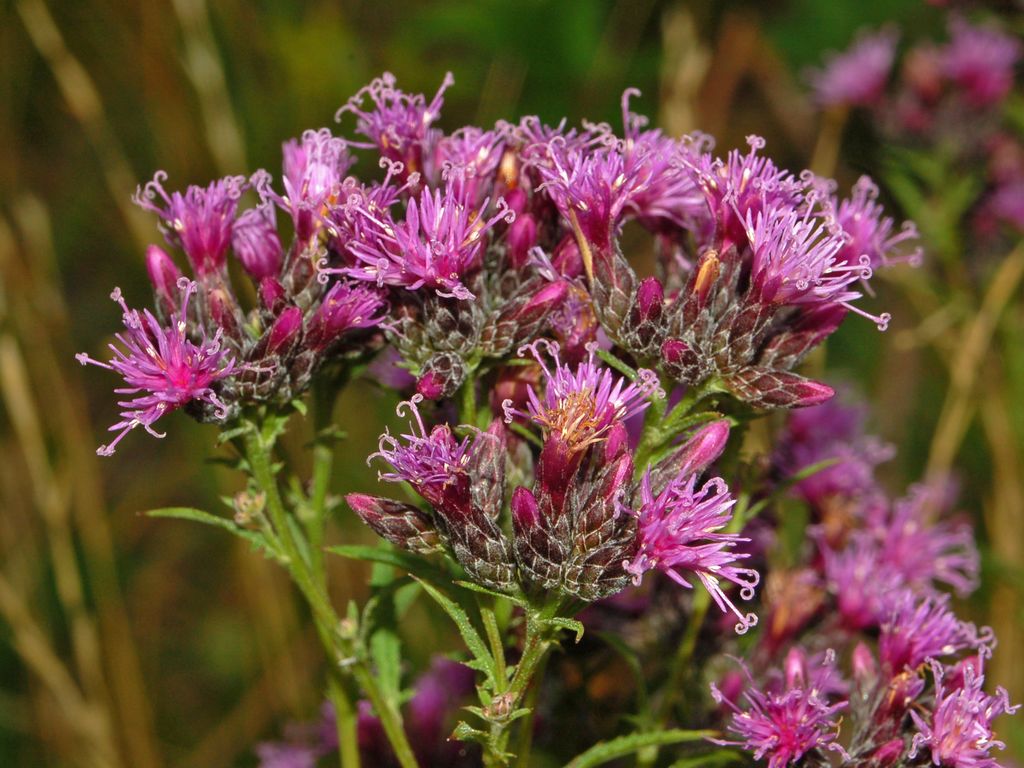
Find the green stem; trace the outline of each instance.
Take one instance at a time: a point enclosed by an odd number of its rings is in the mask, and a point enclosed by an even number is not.
[[[309,547],[312,570],[317,582],[326,586],[326,573],[323,549],[327,514],[326,503],[333,466],[334,452],[330,446],[317,443],[313,449],[313,463],[310,499],[313,515],[306,525],[309,538]]]
[[[325,584],[316,582],[310,571],[311,565],[303,555],[295,536],[271,466],[272,440],[267,440],[258,428],[246,434],[244,443],[246,455],[254,480],[265,495],[272,526],[285,556],[288,572],[311,608],[321,641],[332,665],[337,664],[339,659],[352,659],[351,672],[360,688],[370,700],[402,768],[419,768],[403,728],[400,713],[387,701],[369,667],[357,652],[354,640],[342,638],[337,631],[340,622],[327,597]],[[350,726],[339,721],[339,729]],[[353,708],[350,701],[345,710]]]
[[[346,690],[341,680],[337,679],[337,675],[332,674],[329,679],[328,690],[328,697],[334,706],[336,726],[339,748],[340,765],[344,768],[360,768],[361,760],[358,745],[358,710],[355,703],[356,699],[354,692]]]
[[[518,727],[518,737],[515,751],[517,768],[529,768],[535,719],[536,705],[540,689],[540,682],[543,678],[549,656],[545,655],[536,667],[534,684],[529,687],[524,705],[530,712],[520,719]]]

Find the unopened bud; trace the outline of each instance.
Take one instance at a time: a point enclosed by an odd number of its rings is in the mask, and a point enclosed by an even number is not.
[[[302,328],[303,314],[299,307],[287,307],[278,317],[270,329],[267,350],[268,355],[286,354],[297,341]]]
[[[182,273],[163,249],[155,245],[149,245],[146,251],[146,266],[150,281],[153,287],[157,305],[162,313],[169,316],[177,310],[178,298],[177,281],[182,278]]]
[[[257,282],[269,277],[275,277],[279,275],[283,259],[283,251],[274,220],[274,209],[270,206],[248,210],[239,217],[232,231],[232,246],[235,254],[248,274]]]

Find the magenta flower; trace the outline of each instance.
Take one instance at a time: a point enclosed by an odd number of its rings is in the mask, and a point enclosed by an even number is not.
[[[839,261],[849,264],[859,264],[862,256],[866,256],[872,269],[899,263],[906,263],[916,266],[922,261],[923,249],[918,245],[910,245],[918,241],[919,237],[916,226],[907,220],[898,231],[894,232],[894,219],[884,215],[884,210],[877,201],[879,189],[868,176],[861,176],[852,189],[850,198],[831,201],[836,210],[836,219],[845,236],[846,242],[837,255]]]
[[[935,683],[935,703],[932,711],[924,716],[911,709],[911,716],[918,732],[913,737],[909,757],[913,758],[926,749],[934,765],[952,768],[999,768],[999,762],[990,754],[994,749],[1005,750],[1005,744],[997,739],[992,727],[993,721],[1004,713],[1013,713],[1020,707],[1010,705],[1007,691],[999,686],[994,696],[983,691],[984,676],[981,670],[967,665],[963,667],[964,682],[960,685],[945,685],[943,667],[936,661],[931,664]]]
[[[739,585],[742,599],[750,600],[759,581],[758,571],[735,566],[736,561],[749,556],[733,551],[734,545],[750,540],[737,534],[721,532],[732,520],[731,509],[735,503],[724,481],[719,478],[711,479],[698,489],[696,474],[680,473],[659,495],[652,492],[651,473],[649,469],[643,477],[640,488],[640,506],[633,514],[637,517],[639,546],[636,556],[624,564],[625,570],[633,575],[635,584],[639,584],[643,574],[657,568],[683,587],[693,588],[684,574],[691,574],[700,580],[721,610],[733,612],[740,621],[734,629],[741,634],[757,623],[757,614],[741,612],[724,592],[721,583],[723,579]]]
[[[814,750],[832,750],[850,759],[837,741],[840,723],[836,714],[848,705],[842,699],[830,705],[828,693],[820,687],[820,682],[831,677],[834,664],[834,654],[830,652],[825,655],[825,665],[830,668],[822,674],[810,676],[795,676],[788,674],[784,692],[774,692],[760,689],[755,686],[747,668],[742,666],[749,684],[743,695],[747,706],[742,709],[728,699],[712,683],[711,690],[713,698],[733,712],[729,727],[738,739],[733,741],[713,739],[714,743],[741,747],[754,753],[755,760],[767,759],[768,768],[779,768],[796,763],[805,755]]]
[[[887,513],[873,523],[872,528],[880,548],[880,557],[908,583],[923,589],[935,591],[937,583],[949,585],[961,596],[969,595],[978,585],[979,557],[972,530],[968,522],[936,519],[952,502],[950,490],[941,486],[921,484],[912,488],[907,497],[892,503]]]
[[[994,641],[992,630],[986,627],[980,631],[972,624],[960,621],[951,611],[947,595],[920,597],[909,590],[903,590],[898,597],[892,600],[888,615],[882,624],[879,642],[879,656],[894,676],[907,668],[913,670],[928,660],[950,655],[969,648],[990,656]]]
[[[269,174],[261,171],[256,174],[253,182],[264,199],[272,200],[291,215],[298,240],[307,241],[318,232],[323,220],[340,196],[342,183],[348,170],[354,162],[343,140],[332,135],[328,128],[304,131],[300,139],[293,139],[283,144],[283,184],[285,195],[280,195],[271,189]]]
[[[452,73],[447,73],[435,96],[428,105],[423,94],[407,94],[395,87],[396,79],[394,75],[386,72],[359,91],[336,113],[335,119],[339,121],[346,112],[356,116],[356,132],[369,139],[369,143],[347,142],[350,146],[377,149],[382,157],[402,163],[406,175],[422,174],[426,171],[425,164],[442,132],[431,127],[440,116],[444,91],[454,83]],[[368,96],[373,106],[369,111],[364,110],[363,103]]]
[[[340,281],[331,286],[321,301],[320,305],[311,315],[307,322],[306,333],[306,342],[309,347],[321,351],[349,330],[370,328],[380,325],[386,316],[386,303],[378,291],[366,285]]]
[[[479,210],[469,208],[462,200],[461,181],[456,173],[446,181],[444,192],[423,188],[418,204],[416,198],[409,200],[404,221],[394,221],[389,212],[360,207],[357,212],[365,224],[364,238],[348,244],[348,250],[359,263],[354,267],[324,270],[329,273],[341,273],[356,279],[375,282],[378,286],[391,285],[414,290],[425,287],[435,290],[439,296],[466,300],[475,298],[462,281],[465,276],[478,267],[488,232],[501,220],[511,222],[515,216],[499,197],[497,213],[488,218],[482,213],[489,201],[485,200]]]
[[[486,196],[486,192],[494,187],[495,177],[505,151],[504,137],[498,131],[486,130],[473,126],[466,126],[439,140],[437,147],[437,164],[440,169],[451,168],[461,169],[461,173],[464,178],[462,191],[463,195],[463,202],[470,206],[481,206],[481,202]]]
[[[808,77],[818,104],[824,107],[875,107],[883,95],[885,86],[893,65],[899,34],[895,28],[887,27],[873,33],[861,32],[847,51],[828,55],[823,69],[810,72]]]
[[[159,170],[150,182],[136,190],[133,200],[136,204],[160,217],[167,242],[182,248],[198,278],[224,269],[227,251],[231,244],[232,229],[239,199],[247,184],[243,176],[227,177],[210,183],[207,187],[189,186],[184,194],[175,191],[169,195],[162,186],[168,175]]]
[[[862,531],[852,533],[846,546],[838,552],[823,544],[821,548],[827,584],[834,594],[838,610],[845,626],[853,631],[878,626],[886,616],[895,592],[906,584],[902,576],[883,556],[879,546],[873,537]]]
[[[820,508],[835,496],[849,500],[880,493],[874,478],[875,466],[893,457],[894,447],[866,434],[864,428],[866,409],[863,405],[847,405],[837,398],[821,405],[792,411],[789,415],[786,430],[775,453],[774,461],[784,477],[788,478],[818,463],[830,461],[834,463],[797,482],[794,487],[801,497]]]
[[[892,317],[887,312],[877,317],[852,304],[862,294],[851,288],[851,284],[871,278],[870,258],[862,254],[854,265],[838,258],[845,244],[843,233],[831,231],[831,222],[808,207],[803,213],[786,205],[771,205],[754,216],[748,211],[746,223],[747,235],[752,247],[751,285],[763,302],[792,305],[825,305],[840,306],[872,320],[883,331]]]
[[[182,278],[178,284],[181,295],[181,306],[168,327],[162,327],[150,312],[128,309],[119,289],[112,291],[111,298],[121,306],[126,331],[115,336],[121,347],[110,344],[113,356],[108,364],[95,360],[84,353],[75,356],[81,364],[93,364],[116,372],[124,378],[126,386],[114,390],[119,395],[139,395],[119,402],[122,419],[110,427],[110,431],[119,432],[113,441],[98,448],[97,453],[104,456],[113,454],[118,443],[132,430],[139,426],[155,437],[165,437],[153,428],[153,424],[163,416],[193,401],[200,401],[213,406],[216,418],[227,418],[228,409],[214,391],[214,384],[237,373],[239,369],[220,344],[220,330],[212,340],[203,337],[197,345],[186,336],[188,303],[197,288],[195,283]]]
[[[663,396],[655,372],[641,369],[638,382],[628,382],[608,369],[597,366],[593,349],[589,350],[588,358],[575,367],[563,364],[559,357],[559,345],[544,338],[519,349],[520,357],[530,352],[544,371],[545,393],[541,398],[532,387],[527,390],[527,412],[514,408],[511,400],[505,400],[502,405],[507,423],[517,416],[533,421],[542,426],[546,434],[557,434],[563,443],[576,453],[604,439],[613,425],[621,422],[647,409],[652,396]],[[544,351],[552,358],[553,366],[546,363]]]
[[[378,451],[368,456],[368,462],[376,458],[382,458],[392,467],[392,471],[378,473],[380,480],[391,482],[409,482],[430,504],[439,505],[449,489],[456,485],[468,484],[467,466],[469,462],[473,440],[470,436],[458,441],[447,424],[437,425],[428,431],[417,406],[424,400],[423,395],[415,394],[410,400],[400,403],[397,409],[398,415],[404,415],[407,409],[412,415],[408,433],[400,434],[397,439],[387,431],[380,437]]]
[[[1022,51],[1021,43],[1014,37],[993,26],[983,25],[974,26],[959,17],[951,17],[949,25],[950,43],[941,50],[941,64],[944,74],[962,90],[964,97],[972,106],[985,107],[1001,101],[1012,89],[1014,80],[1014,70]]]

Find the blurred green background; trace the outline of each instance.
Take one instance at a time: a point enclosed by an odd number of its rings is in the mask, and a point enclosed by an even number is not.
[[[137,768],[251,765],[253,743],[277,735],[283,722],[317,710],[322,656],[282,573],[230,537],[184,523],[148,520],[139,511],[171,504],[215,509],[238,480],[206,459],[214,454],[215,430],[176,416],[163,442],[133,434],[113,459],[92,454],[116,416],[111,376],[77,368],[74,351],[99,355],[120,319],[108,292],[119,284],[133,306],[149,302],[142,255],[146,243],[161,242],[153,221],[129,203],[134,187],[164,168],[172,188],[261,167],[278,173],[281,142],[309,127],[333,125],[333,113],[355,90],[386,69],[395,73],[401,88],[433,94],[447,69],[457,80],[445,97],[442,128],[536,113],[546,120],[620,120],[619,95],[629,85],[644,91],[633,106],[675,134],[699,128],[717,137],[719,149],[740,145],[748,132],[767,136],[771,156],[794,170],[808,165],[818,126],[800,75],[827,50],[845,46],[860,27],[892,20],[918,35],[942,32],[943,13],[917,0],[769,0],[762,2],[655,2],[651,0],[477,2],[278,2],[270,0],[2,0],[0,10],[0,366],[0,766],[127,765]],[[899,341],[918,320],[897,289],[883,286],[880,300],[897,318],[882,337],[870,323],[848,322],[827,350],[832,378],[852,380],[873,397],[876,429],[899,446],[899,457],[883,470],[897,493],[922,473],[948,381],[944,366],[929,350]],[[962,470],[962,506],[975,514],[983,542],[992,530],[1024,537],[1019,464],[1024,417],[1007,396],[1003,462],[992,461],[981,418],[972,420],[956,462]],[[993,673],[1022,701],[1020,559],[1011,540],[997,558],[986,545],[986,583],[966,611],[980,621],[995,622],[1002,640]],[[377,481],[364,462],[394,403],[369,385],[357,384],[343,398],[337,417],[350,437],[340,448],[335,491],[373,489]],[[879,147],[854,123],[838,175],[843,186],[878,163]],[[1024,320],[1019,300],[1006,318],[1006,348],[992,351],[1018,384],[1023,379]],[[333,580],[337,604],[366,590],[362,568],[338,561]],[[424,621],[416,660],[449,638]],[[333,536],[368,541],[370,535],[343,516]],[[111,763],[82,744],[112,743],[123,758]],[[291,455],[301,467],[303,434],[290,438]]]

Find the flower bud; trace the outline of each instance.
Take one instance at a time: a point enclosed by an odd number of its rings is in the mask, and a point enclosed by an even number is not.
[[[535,218],[529,214],[517,215],[514,222],[510,225],[506,236],[508,248],[507,253],[510,266],[514,268],[522,268],[528,261],[530,249],[537,245],[537,224]]]
[[[222,329],[226,337],[240,343],[243,339],[242,322],[242,313],[237,301],[226,284],[218,282],[203,285],[202,293],[207,313],[217,328]]]
[[[785,661],[785,677],[787,689],[802,688],[806,687],[808,678],[807,669],[807,658],[805,652],[801,649],[793,646],[787,654]]]
[[[248,274],[257,282],[279,275],[283,259],[283,251],[276,228],[272,206],[266,206],[245,211],[238,219],[232,231],[232,246],[235,254]]]
[[[516,321],[521,326],[531,325],[543,318],[560,305],[570,291],[566,282],[560,280],[545,285],[539,290],[529,300],[516,314]]]
[[[408,550],[425,553],[436,550],[439,546],[439,539],[426,515],[414,506],[391,500],[362,494],[353,493],[346,496],[347,503],[370,528],[385,539]]]
[[[267,355],[286,355],[297,342],[302,329],[303,312],[298,308],[293,306],[285,309],[275,321],[269,332],[269,339],[266,351]]]
[[[168,316],[177,310],[178,296],[177,282],[182,276],[181,272],[163,249],[155,245],[149,245],[146,251],[146,267],[154,292],[158,309]]]
[[[873,752],[869,758],[868,765],[872,768],[893,768],[898,765],[905,749],[905,745],[903,739],[896,737],[884,743]]]
[[[286,295],[284,287],[275,279],[271,277],[267,277],[260,281],[259,290],[260,300],[264,309],[276,315],[282,310]]]
[[[664,302],[664,291],[659,279],[652,277],[642,280],[637,290],[634,308],[635,315],[634,322],[637,326],[642,323],[657,323],[661,316]]]
[[[555,248],[552,255],[552,263],[558,273],[569,279],[582,276],[584,267],[582,257],[575,239],[572,234],[566,234]]]
[[[416,391],[426,399],[431,400],[435,400],[439,399],[443,396],[445,388],[445,382],[441,375],[436,371],[428,371],[416,381]]]
[[[853,652],[851,660],[853,676],[855,680],[861,688],[866,690],[873,686],[878,676],[878,668],[873,654],[863,642],[858,642]]]

